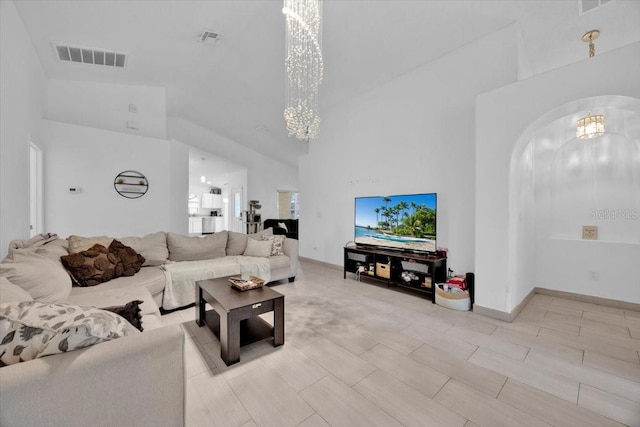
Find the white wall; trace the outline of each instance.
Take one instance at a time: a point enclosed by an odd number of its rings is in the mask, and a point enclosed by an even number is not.
[[[140,136],[51,121],[44,121],[44,132],[46,140],[45,179],[47,186],[45,196],[45,229],[65,237],[71,234],[90,236],[103,234],[117,237],[138,236],[159,231],[170,231],[186,235],[188,231],[187,202],[188,186],[188,148],[177,142]],[[148,192],[140,198],[128,199],[118,194],[114,188],[114,180],[117,174],[126,170],[135,170],[145,175],[149,182]],[[66,190],[70,187],[80,187],[80,193],[71,194]]]
[[[478,94],[514,81],[517,77],[516,28],[511,26],[446,55],[388,83],[323,113],[321,134],[318,140],[310,143],[309,154],[300,160],[301,230],[300,255],[336,265],[342,265],[342,246],[354,238],[354,197],[414,193],[438,192],[438,215],[437,224],[438,246],[449,248],[449,267],[460,273],[474,270],[474,217],[475,99]]]
[[[260,211],[263,219],[272,218],[277,218],[277,188],[298,188],[297,170],[292,166],[265,156],[238,143],[201,126],[180,118],[168,117],[167,122],[167,128],[169,137],[221,157],[228,159],[234,163],[246,166],[247,180],[246,184],[234,181],[229,183],[230,190],[239,184],[244,187],[244,195],[245,209],[247,208],[246,200],[260,200],[262,207]]]
[[[29,160],[29,144],[32,140],[37,145],[42,146],[42,123],[46,79],[43,70],[13,2],[9,1],[0,1],[0,201],[0,259],[5,257],[10,240],[29,238],[29,191],[30,187]]]
[[[182,234],[188,234],[188,189],[189,181],[188,177],[189,169],[188,161],[189,153],[189,147],[177,141],[172,140],[170,141],[163,141],[163,145],[169,144],[169,155],[167,160],[170,173],[169,177],[170,183],[168,198],[169,204],[169,224],[165,226],[167,230]]]
[[[545,269],[549,277],[543,284],[524,280],[519,272],[518,251],[523,249],[523,242],[516,239],[518,227],[522,232],[523,224],[518,224],[517,205],[509,194],[519,194],[532,188],[510,188],[514,175],[511,168],[512,156],[520,139],[534,122],[549,112],[573,101],[603,95],[619,95],[640,98],[640,42],[489,92],[478,97],[476,110],[476,305],[510,313],[535,285],[594,295],[593,288],[580,287],[566,288],[561,283],[578,278],[581,284],[592,268],[593,257],[583,256],[594,248],[581,240],[546,249],[558,259],[554,267],[537,265]],[[609,288],[599,288],[597,296],[628,301],[639,302],[638,287],[640,280],[640,247],[632,245],[612,247],[604,242],[598,242],[600,281]],[[615,271],[626,272],[627,280],[616,280],[621,277]],[[518,148],[524,152],[524,147],[531,141],[523,140]],[[534,253],[532,263],[536,265],[538,253]],[[576,227],[583,225],[581,219],[576,221]],[[564,265],[569,269],[560,275]],[[540,272],[538,278],[546,273]]]
[[[49,80],[47,87],[47,119],[136,135],[166,139],[166,89],[162,87],[157,87],[59,80]],[[127,127],[127,121],[136,121],[140,129],[136,130]],[[136,107],[136,112],[131,112],[128,107],[133,103]],[[113,69],[115,73],[125,71]]]

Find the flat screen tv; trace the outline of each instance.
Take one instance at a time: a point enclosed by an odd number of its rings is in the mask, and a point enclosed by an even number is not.
[[[433,193],[423,194],[393,195],[389,196],[359,197],[355,198],[355,244],[363,245],[414,252],[435,252],[437,248],[436,237],[437,194]]]

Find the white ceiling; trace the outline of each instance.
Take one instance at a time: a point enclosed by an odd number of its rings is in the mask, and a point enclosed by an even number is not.
[[[167,115],[192,121],[264,154],[279,157],[294,165],[298,155],[307,151],[307,144],[287,136],[282,116],[284,105],[284,20],[281,1],[153,1],[35,1],[21,0],[15,2],[48,77],[56,79],[109,82],[167,87]],[[520,28],[523,76],[540,73],[587,57],[587,46],[579,39],[586,30],[597,28],[603,33],[596,43],[598,54],[640,40],[640,2],[616,0],[580,16],[578,0],[526,1],[354,1],[324,0],[323,44],[325,79],[320,89],[321,111],[390,80],[476,39],[516,22]],[[116,69],[56,61],[52,45],[56,42],[122,51],[129,54],[126,69]],[[199,36],[205,29],[222,34],[221,42],[200,42]]]

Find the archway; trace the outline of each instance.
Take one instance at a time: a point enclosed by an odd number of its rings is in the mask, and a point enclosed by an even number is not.
[[[621,280],[625,273],[632,273],[639,268],[633,259],[640,250],[640,99],[621,96],[599,96],[574,101],[550,111],[533,122],[519,138],[511,154],[509,198],[509,295],[511,306],[516,306],[534,287],[539,287],[618,300],[640,302],[640,294],[628,299],[625,290],[633,291],[631,282]],[[589,113],[605,115],[606,135],[589,140],[579,140],[575,138],[576,121]],[[582,225],[598,225],[599,241],[587,241],[582,239]]]

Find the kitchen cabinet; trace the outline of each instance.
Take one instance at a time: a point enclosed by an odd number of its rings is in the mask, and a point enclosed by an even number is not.
[[[203,225],[202,217],[191,216],[190,218],[189,216],[189,234],[201,234],[202,232],[202,223]]]
[[[218,209],[222,208],[222,194],[203,193],[201,199],[201,207],[204,209]]]

